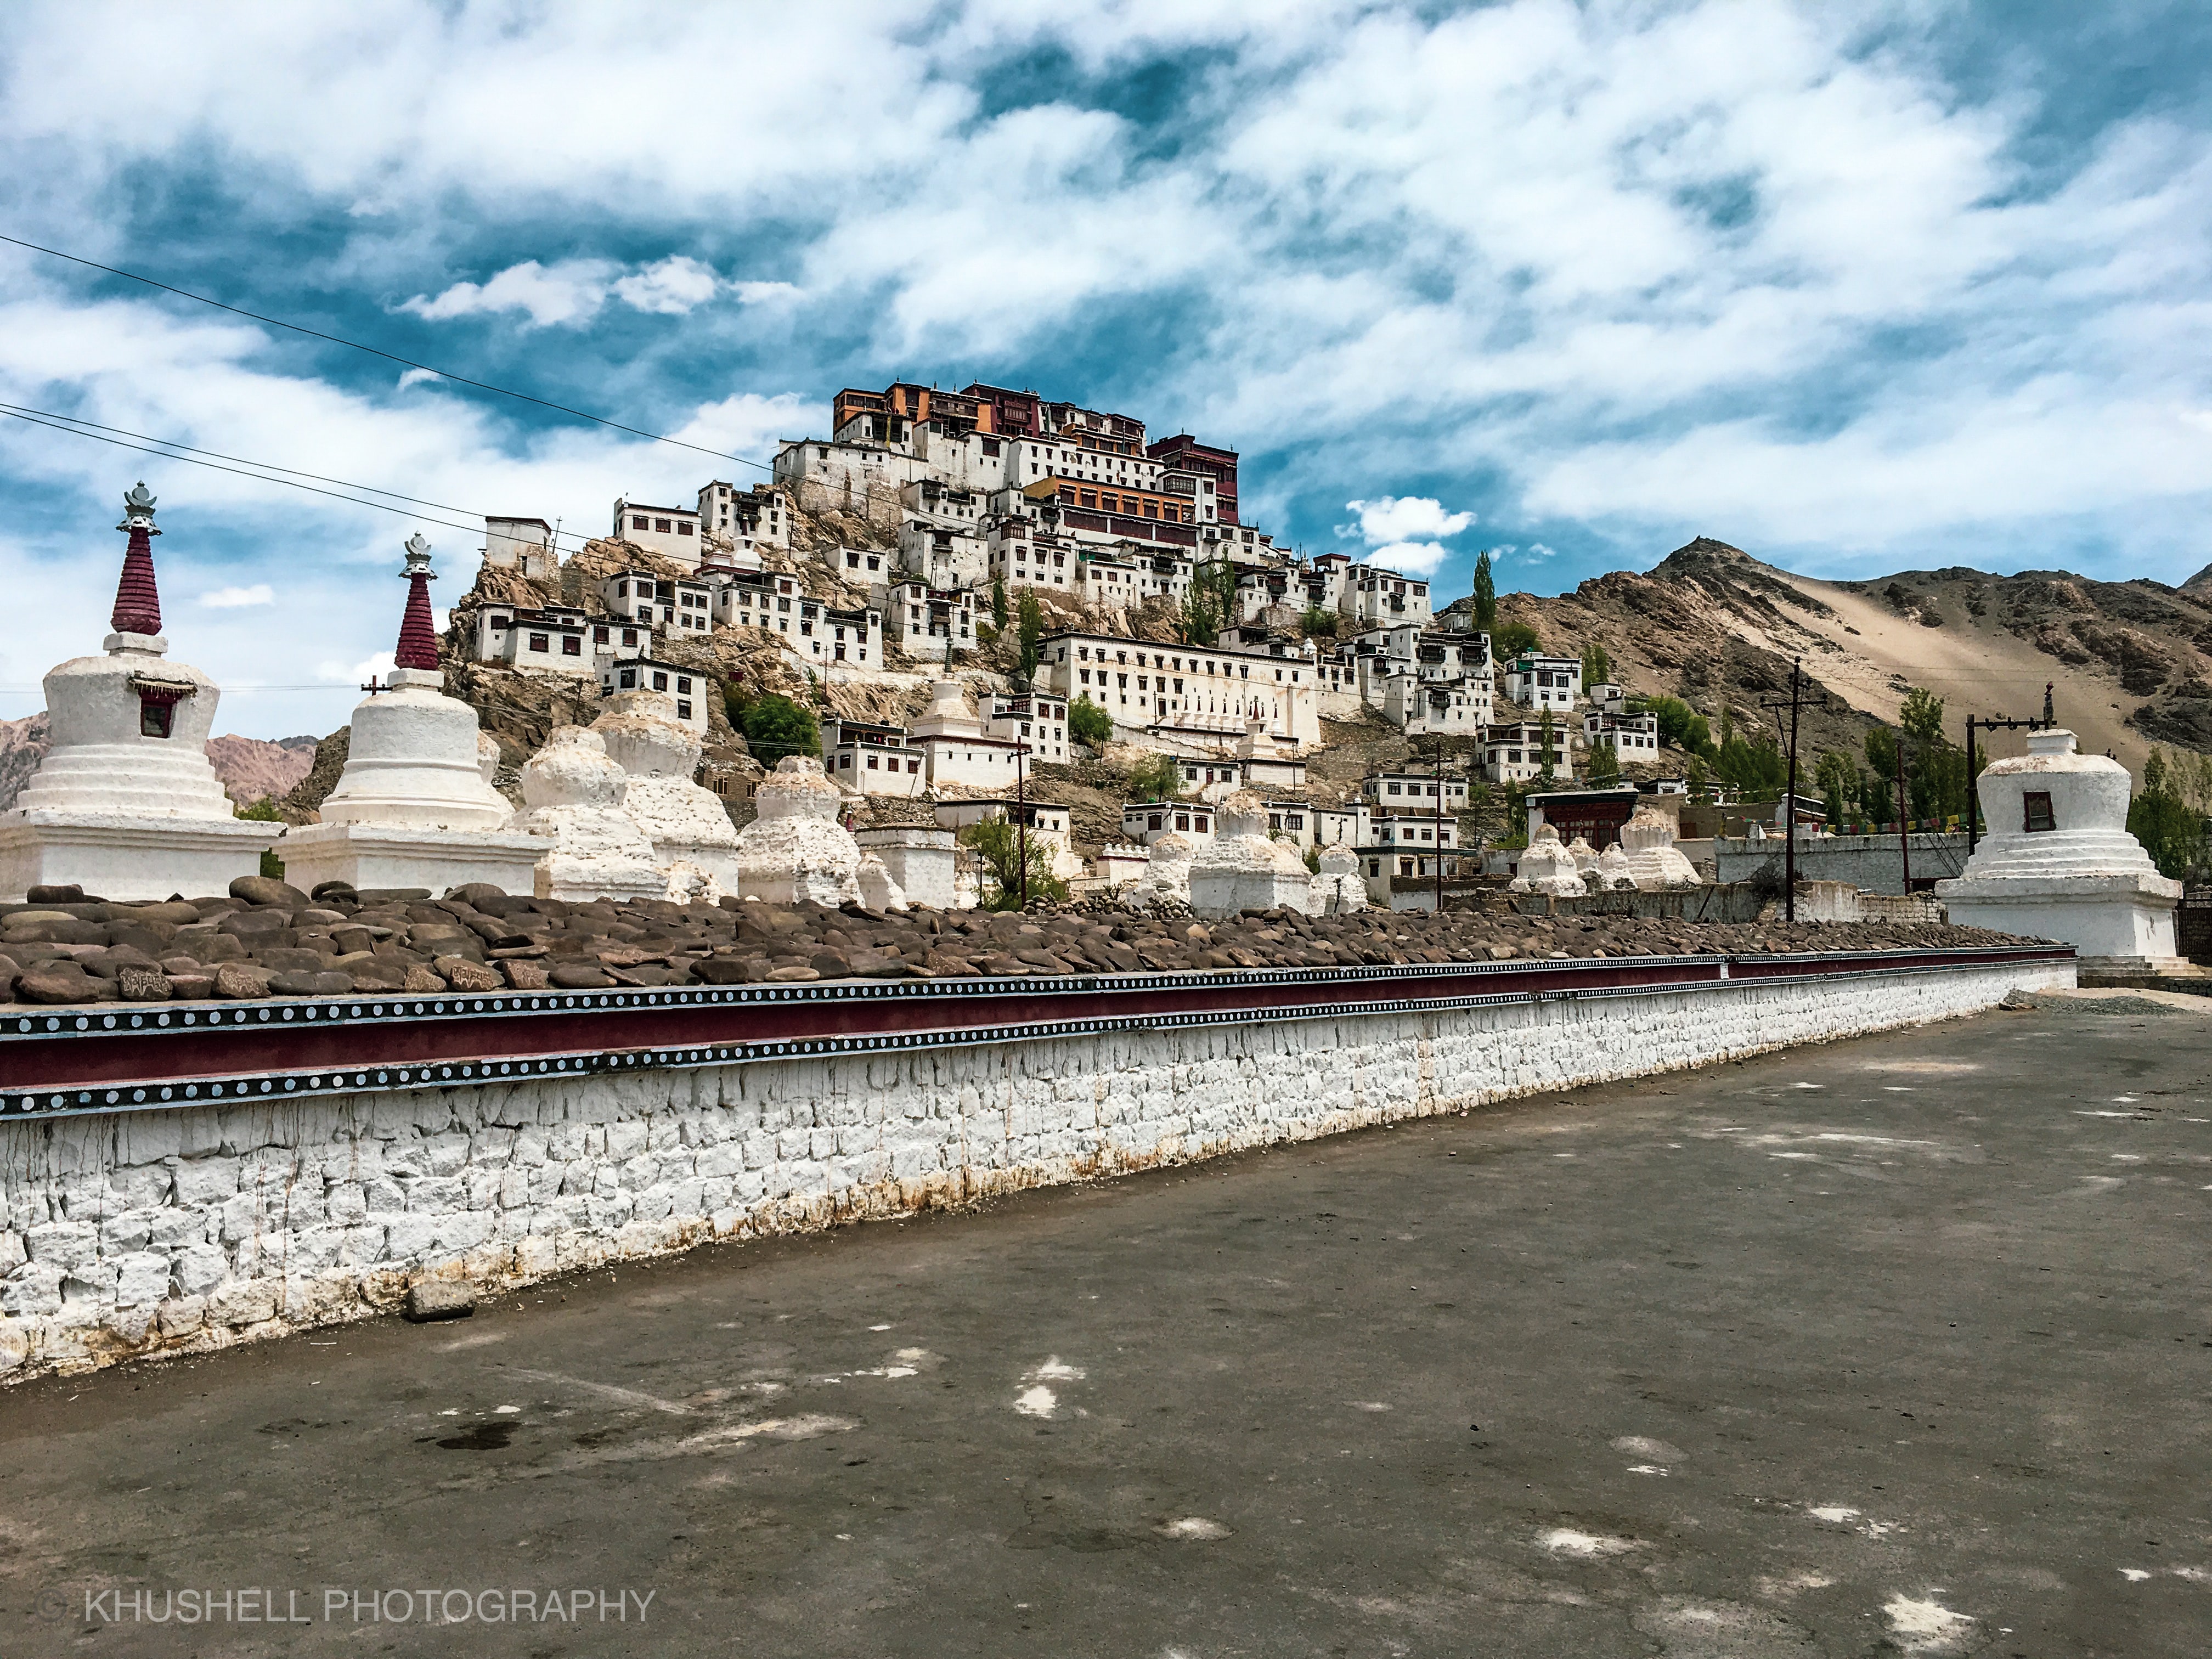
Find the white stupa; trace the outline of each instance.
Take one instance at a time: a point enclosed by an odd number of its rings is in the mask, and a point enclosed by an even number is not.
[[[1634,885],[1640,890],[1667,890],[1692,888],[1703,884],[1696,868],[1675,846],[1674,823],[1665,812],[1652,805],[1639,805],[1620,832],[1620,840]]]
[[[662,897],[669,884],[654,858],[653,848],[622,807],[629,781],[622,767],[608,757],[601,735],[581,726],[556,726],[545,744],[521,769],[526,810],[514,826],[545,838],[544,853],[534,872],[533,896],[571,901]]]
[[[534,866],[547,849],[544,839],[507,830],[513,810],[485,777],[484,738],[475,708],[445,694],[428,598],[430,548],[417,532],[404,545],[409,592],[388,686],[373,690],[352,712],[347,761],[337,782],[320,807],[321,823],[289,830],[279,848],[288,883],[311,892],[324,881],[341,881],[358,889],[422,887],[437,893],[464,884],[486,883],[518,895],[532,892]]]
[[[1322,850],[1319,855],[1320,871],[1311,878],[1313,898],[1309,915],[1347,914],[1366,908],[1369,901],[1358,854],[1351,848],[1339,845]]]
[[[2180,971],[2190,966],[2177,956],[2173,916],[2183,885],[2160,875],[2142,846],[2125,828],[2132,782],[2126,769],[2110,757],[2078,754],[2075,734],[2062,728],[2031,732],[2027,756],[1993,762],[1981,773],[1977,792],[1989,830],[1959,878],[1937,882],[1935,890],[1953,923],[2058,940],[2075,945],[2083,968],[2136,972]]]
[[[235,878],[256,874],[279,826],[238,819],[208,759],[205,747],[220,697],[216,684],[198,669],[168,662],[150,547],[155,500],[142,482],[124,497],[128,547],[102,656],[73,659],[53,668],[44,679],[50,732],[48,752],[9,811],[0,815],[0,900],[20,902],[33,887],[75,884],[100,897],[131,902],[222,894]]]
[[[737,853],[739,896],[780,903],[809,901],[833,906],[861,899],[857,877],[862,853],[850,833],[837,821],[843,794],[825,775],[817,758],[790,755],[756,787],[754,798],[758,817],[738,834]]]
[[[1200,916],[1233,915],[1243,910],[1288,908],[1304,912],[1312,902],[1312,877],[1294,845],[1268,836],[1265,801],[1250,791],[1237,791],[1217,804],[1214,836],[1194,848],[1188,873],[1190,904]]]
[[[1559,838],[1555,826],[1547,823],[1540,824],[1516,862],[1516,873],[1509,885],[1511,891],[1542,893],[1558,896],[1578,896],[1589,890],[1577,870],[1575,857]]]
[[[720,797],[694,781],[703,746],[695,732],[677,720],[674,700],[665,693],[641,690],[617,693],[608,700],[608,711],[592,723],[608,755],[628,775],[621,807],[653,847],[656,862],[670,873],[681,875],[685,886],[704,893],[702,878],[710,879],[718,892],[736,893],[738,834]]]

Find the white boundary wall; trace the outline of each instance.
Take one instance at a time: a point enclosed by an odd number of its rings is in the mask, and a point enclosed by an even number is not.
[[[1706,989],[1109,1033],[1010,1044],[806,1059],[427,1091],[0,1123],[0,1368],[9,1380],[161,1351],[196,1351],[394,1310],[417,1277],[461,1275],[495,1287],[692,1245],[958,1203],[992,1194],[1106,1175],[1978,1012],[2014,989],[2072,985],[2075,966],[2069,961],[1765,981],[1737,979]]]

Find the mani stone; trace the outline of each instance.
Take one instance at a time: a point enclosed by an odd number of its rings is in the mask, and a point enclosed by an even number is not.
[[[1620,833],[1629,875],[1638,890],[1668,890],[1691,888],[1703,884],[1695,867],[1676,847],[1674,823],[1667,813],[1648,804],[1638,805]]]
[[[832,907],[861,899],[856,878],[861,854],[852,835],[836,821],[842,793],[825,775],[818,759],[794,755],[782,759],[755,789],[757,818],[738,834],[738,896],[780,905],[810,901]]]
[[[617,694],[590,729],[599,735],[608,757],[621,767],[628,780],[621,806],[653,849],[655,861],[675,879],[665,896],[679,902],[699,897],[711,902],[737,888],[737,833],[720,798],[694,781],[703,747],[696,735],[676,719],[674,700],[664,693],[641,690]]]
[[[586,902],[601,896],[619,899],[663,896],[667,884],[657,866],[652,845],[621,807],[629,781],[621,766],[608,757],[600,734],[580,726],[557,726],[544,745],[522,769],[521,781],[526,809],[514,826],[545,838],[549,847],[534,872],[534,897]]]
[[[0,815],[0,901],[19,902],[32,888],[74,884],[111,901],[160,901],[174,892],[219,893],[234,876],[253,873],[278,830],[276,825],[238,819],[208,760],[205,747],[219,702],[218,688],[198,669],[168,662],[150,548],[155,500],[141,483],[124,497],[128,547],[102,656],[75,658],[52,669],[43,681],[50,725],[50,748],[10,811]]]
[[[1266,803],[1251,791],[1237,791],[1218,804],[1213,838],[1194,849],[1189,868],[1189,901],[1195,914],[1206,917],[1231,915],[1246,909],[1291,908],[1304,912],[1311,902],[1311,878],[1294,845],[1267,836]]]
[[[280,850],[289,879],[304,888],[338,880],[356,888],[426,887],[434,891],[480,882],[514,893],[527,889],[545,843],[529,834],[506,833],[512,809],[486,779],[477,712],[443,692],[428,594],[429,548],[417,534],[406,544],[404,570],[410,590],[388,690],[373,693],[353,710],[347,761],[337,784],[320,808],[320,823],[288,831]]]
[[[1560,842],[1556,828],[1547,823],[1540,824],[1517,862],[1516,874],[1509,887],[1511,891],[1579,897],[1588,892],[1571,851]]]
[[[1958,878],[1937,882],[1935,890],[1953,923],[2074,944],[2084,969],[2141,972],[2182,972],[2190,965],[2177,956],[2174,917],[2183,885],[2160,875],[2144,848],[2125,828],[2132,782],[2125,769],[2109,757],[2079,754],[2074,732],[2055,728],[2029,734],[2027,756],[1990,763],[1978,779],[1978,794],[1989,831]]]

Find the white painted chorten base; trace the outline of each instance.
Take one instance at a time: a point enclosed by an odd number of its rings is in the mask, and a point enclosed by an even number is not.
[[[118,902],[159,902],[177,894],[187,898],[226,895],[233,879],[260,874],[260,854],[273,844],[282,826],[252,820],[143,817],[135,814],[68,813],[47,809],[14,812],[0,821],[0,902],[20,902],[33,886],[76,884],[88,895]]]
[[[1936,890],[1952,924],[2057,940],[2075,945],[2082,970],[2191,973],[2191,965],[2178,956],[2173,918],[2179,884],[2153,874],[2117,873],[2036,878],[2014,877],[1984,884],[1968,878],[1941,882]]]
[[[536,866],[551,849],[547,838],[524,833],[431,829],[392,823],[363,822],[307,825],[289,830],[277,848],[287,883],[309,893],[325,881],[342,881],[357,889],[427,888],[435,895],[472,882],[493,884],[511,896],[529,896],[534,893]]]

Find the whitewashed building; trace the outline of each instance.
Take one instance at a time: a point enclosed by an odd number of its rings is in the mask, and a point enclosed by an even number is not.
[[[1122,811],[1122,834],[1128,842],[1148,848],[1164,836],[1171,834],[1193,842],[1212,841],[1213,836],[1214,810],[1209,804],[1152,801],[1124,805]]]
[[[1067,698],[1034,691],[990,696],[982,720],[984,734],[1002,741],[1025,744],[1035,760],[1064,764],[1067,757]]]
[[[532,580],[550,580],[557,575],[558,565],[552,527],[540,518],[486,516],[486,541],[482,551],[484,562],[496,568],[511,569]]]
[[[834,717],[821,726],[824,773],[842,788],[863,795],[913,799],[925,793],[929,785],[924,751],[911,746],[906,727]]]
[[[1505,698],[1519,707],[1538,710],[1550,708],[1557,717],[1575,708],[1581,688],[1582,667],[1581,659],[1529,653],[1503,665]]]
[[[716,681],[696,670],[645,657],[617,658],[601,665],[597,675],[603,696],[643,690],[664,693],[673,702],[675,720],[703,738],[708,727],[708,696],[716,690]]]
[[[653,645],[653,629],[642,623],[591,617],[580,607],[558,606],[532,609],[492,603],[479,609],[471,653],[477,661],[594,677],[604,664],[619,655],[650,654]]]
[[[963,652],[974,646],[975,591],[967,586],[941,587],[916,577],[896,581],[872,593],[881,612],[884,636],[910,657],[942,659],[947,643]]]
[[[696,509],[629,502],[626,498],[618,498],[614,506],[611,537],[669,558],[689,568],[696,568],[702,560],[702,544],[699,534],[700,515]]]
[[[629,621],[660,627],[668,634],[710,633],[714,624],[713,586],[707,580],[662,579],[645,571],[622,571],[603,579],[599,587],[602,606],[611,614]]]
[[[1040,679],[1051,691],[1067,700],[1087,694],[1121,727],[1162,740],[1170,750],[1206,738],[1227,747],[1245,738],[1250,720],[1262,721],[1267,738],[1296,750],[1319,743],[1318,680],[1313,653],[1281,656],[1256,648],[1180,646],[1111,635],[1070,633],[1048,634],[1041,643]]]
[[[1615,713],[1595,710],[1586,712],[1582,721],[1584,747],[1595,749],[1599,744],[1610,744],[1621,761],[1652,762],[1657,759],[1660,745],[1657,715],[1650,714]]]
[[[1489,726],[1483,734],[1486,775],[1493,782],[1516,783],[1534,781],[1542,775],[1546,735],[1541,721],[1522,721]],[[1573,779],[1569,724],[1554,720],[1549,734],[1553,778],[1564,785]]]

